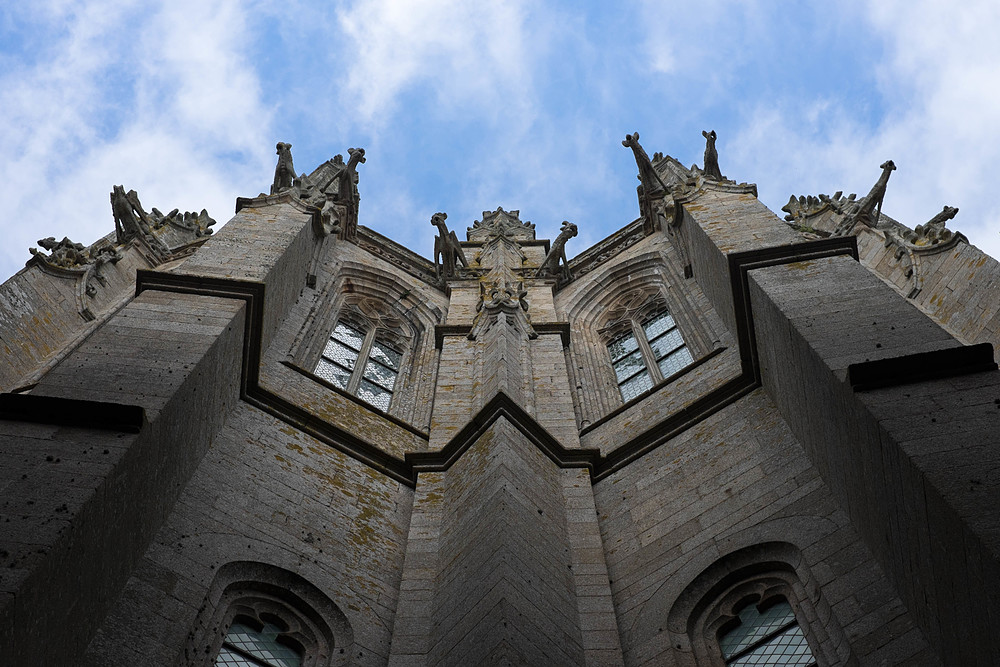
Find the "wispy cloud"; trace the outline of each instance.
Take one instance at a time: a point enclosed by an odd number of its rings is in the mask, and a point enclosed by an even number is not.
[[[69,236],[87,244],[112,229],[108,193],[115,182],[137,189],[147,207],[200,209],[205,206],[220,221],[228,219],[241,180],[270,161],[269,112],[260,104],[258,77],[242,56],[240,40],[245,34],[239,3],[165,2],[158,6],[124,2],[49,3],[34,28],[47,36],[48,48],[0,77],[5,121],[0,126],[0,150],[7,157],[0,165],[0,175],[9,186],[9,195],[3,222],[5,242],[0,261],[6,275],[16,270],[28,258],[26,248],[42,236]]]

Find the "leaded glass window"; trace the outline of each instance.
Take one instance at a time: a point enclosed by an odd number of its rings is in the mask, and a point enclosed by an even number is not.
[[[388,342],[379,339],[376,328],[365,330],[343,321],[338,321],[330,336],[315,370],[316,374],[339,388],[357,396],[380,410],[388,411],[400,367],[402,353],[390,346]]]
[[[759,606],[752,603],[745,606],[739,611],[737,624],[720,634],[719,643],[726,665],[743,667],[772,666],[810,667],[817,665],[801,628],[797,623],[794,612],[786,599],[779,598],[764,606]]]
[[[301,667],[303,654],[291,641],[282,636],[283,629],[273,622],[262,622],[239,615],[230,626],[215,662],[216,667]]]
[[[631,322],[631,330],[616,337],[607,345],[622,398],[626,402],[651,389],[653,385],[674,374],[694,361],[672,317],[665,307],[660,307],[642,318]]]

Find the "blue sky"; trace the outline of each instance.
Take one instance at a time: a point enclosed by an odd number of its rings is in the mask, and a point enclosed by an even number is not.
[[[1000,8],[996,0],[969,0],[952,9],[943,2],[891,0],[836,2],[522,2],[383,1],[327,2],[39,0],[0,8],[0,164],[7,202],[0,217],[0,280],[21,268],[39,237],[55,236],[89,244],[114,228],[107,194],[115,183],[137,191],[146,209],[208,210],[220,223],[231,218],[236,196],[255,196],[271,185],[277,140],[291,143],[297,171],[307,171],[349,147],[364,146],[368,161],[360,167],[361,222],[430,258],[434,241],[430,214],[443,210],[459,234],[488,208],[519,209],[543,237],[554,238],[563,219],[577,223],[581,232],[567,247],[571,257],[637,217],[635,163],[620,139],[636,130],[648,152],[665,151],[687,165],[702,162],[702,130],[716,129],[722,172],[732,179],[757,183],[762,201],[777,212],[791,194],[867,193],[886,158],[896,163],[884,205],[885,212],[913,228],[949,205],[961,208],[952,226],[993,256],[1000,256],[1000,202],[991,183],[1000,161]]]

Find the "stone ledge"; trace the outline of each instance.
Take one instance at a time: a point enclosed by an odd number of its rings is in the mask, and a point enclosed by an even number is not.
[[[117,431],[128,433],[139,433],[146,422],[144,410],[141,406],[28,394],[17,394],[5,393],[0,395],[0,420],[19,421],[53,425]]]
[[[990,342],[973,345],[949,348],[853,364],[848,367],[847,379],[854,391],[861,391],[947,378],[974,373],[997,370],[998,366],[994,359],[993,347]]]

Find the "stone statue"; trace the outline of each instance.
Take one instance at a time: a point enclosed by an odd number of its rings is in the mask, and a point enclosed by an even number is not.
[[[349,158],[345,169],[340,172],[340,180],[338,192],[338,200],[346,205],[352,212],[344,221],[342,233],[344,239],[352,239],[356,236],[357,219],[356,215],[359,198],[357,190],[357,184],[359,180],[359,176],[356,170],[357,165],[365,163],[365,148],[348,148]]]
[[[632,150],[636,162],[639,170],[639,179],[642,184],[644,191],[648,195],[658,190],[666,190],[668,189],[653,167],[647,154],[639,142],[639,133],[636,132],[630,135],[626,135],[625,139],[622,141],[622,145]]]
[[[431,217],[431,224],[437,228],[440,234],[435,237],[434,248],[434,260],[437,276],[447,278],[454,277],[456,272],[459,261],[464,267],[468,267],[468,262],[455,232],[448,230],[445,221],[447,217],[446,213],[438,212]]]
[[[558,276],[561,274],[565,280],[571,279],[565,251],[565,246],[567,241],[578,234],[578,227],[574,224],[564,220],[560,233],[553,242],[551,248],[536,273],[536,277]]]
[[[52,266],[64,268],[75,268],[83,266],[92,261],[83,244],[75,243],[66,237],[57,242],[53,236],[38,240],[38,245],[49,252],[48,256],[35,248],[29,248],[29,252]]]
[[[283,191],[291,188],[296,177],[294,169],[291,151],[291,144],[281,142],[276,143],[276,151],[278,158],[270,194],[277,194]]]
[[[955,217],[959,209],[955,207],[951,207],[946,205],[941,212],[922,225],[917,225],[913,231],[905,234],[905,239],[912,244],[920,246],[929,246],[948,241],[953,237],[954,233],[946,228],[946,222]]]
[[[706,146],[704,154],[704,165],[703,172],[705,177],[717,180],[723,180],[718,159],[718,154],[716,146],[717,133],[713,130],[708,132],[704,131],[702,133],[706,140]]]
[[[882,171],[879,178],[868,194],[862,201],[856,213],[852,216],[855,221],[861,221],[873,227],[877,226],[880,219],[882,205],[887,188],[887,183],[891,174],[896,168],[892,160],[888,160],[879,166]]]
[[[131,190],[126,193],[123,185],[114,185],[110,198],[116,228],[117,242],[121,244],[144,233],[143,225],[149,227],[149,219],[142,207],[135,190]]]

